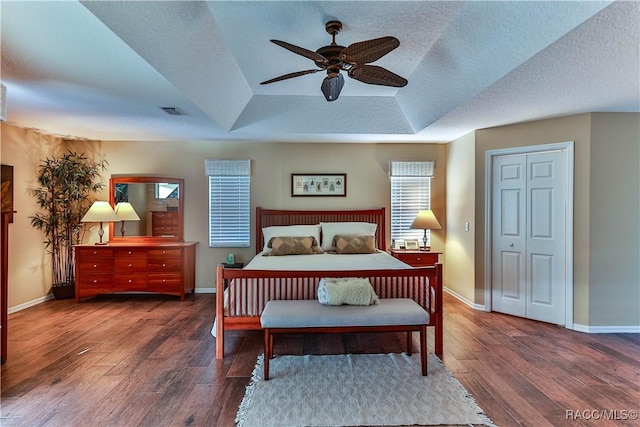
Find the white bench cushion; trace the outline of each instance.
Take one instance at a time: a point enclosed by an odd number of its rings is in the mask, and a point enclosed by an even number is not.
[[[380,299],[380,304],[367,306],[328,306],[320,304],[317,300],[274,300],[268,301],[261,316],[261,327],[266,328],[294,328],[317,327],[357,326],[421,325],[429,323],[429,315],[421,306],[411,299],[405,298],[390,298],[388,299]]]

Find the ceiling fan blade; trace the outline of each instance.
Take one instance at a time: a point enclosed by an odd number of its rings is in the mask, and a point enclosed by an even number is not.
[[[341,73],[336,76],[327,76],[323,81],[321,86],[321,90],[325,97],[327,101],[331,102],[336,100],[339,96],[341,90],[344,84],[344,79]]]
[[[342,54],[343,61],[353,64],[361,65],[373,62],[390,52],[399,46],[400,44],[399,40],[394,37],[388,36],[380,38],[354,43],[345,48]]]
[[[292,52],[305,57],[312,60],[316,62],[324,63],[328,62],[326,58],[316,52],[282,41],[278,40],[271,39],[270,41]]]
[[[385,69],[385,68],[373,65],[364,65],[355,67],[348,71],[349,76],[363,83],[396,87],[403,87],[407,85],[408,81],[404,78],[392,72]]]
[[[295,72],[283,75],[266,81],[259,83],[262,85],[280,81],[305,75],[315,73],[319,71],[323,71],[320,69],[311,69],[313,70],[308,70]]]

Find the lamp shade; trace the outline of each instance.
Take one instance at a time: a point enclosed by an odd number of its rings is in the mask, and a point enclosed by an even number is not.
[[[410,227],[412,229],[442,229],[441,225],[431,210],[420,210],[418,214],[412,223]]]
[[[87,212],[80,221],[83,222],[110,222],[119,221],[119,219],[115,212],[109,203],[105,201],[95,201]]]
[[[132,205],[128,202],[119,202],[115,208],[115,212],[117,216],[120,221],[139,221],[140,218],[134,209]]]

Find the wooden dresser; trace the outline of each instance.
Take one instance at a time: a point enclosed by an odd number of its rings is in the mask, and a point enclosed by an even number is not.
[[[101,294],[136,291],[143,292],[152,292],[179,296],[181,300],[185,300],[185,294],[195,290],[195,249],[197,242],[143,242],[139,243],[111,243],[104,245],[83,244],[74,246],[75,251],[76,301],[79,302],[81,298]]]

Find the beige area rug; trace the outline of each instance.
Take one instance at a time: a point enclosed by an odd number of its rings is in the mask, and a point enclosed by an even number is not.
[[[236,419],[238,427],[297,426],[373,426],[436,425],[461,425],[492,426],[492,422],[486,417],[473,398],[445,367],[437,356],[428,354],[428,377],[421,376],[420,354],[395,354],[277,356],[270,362],[270,380],[263,381],[263,355],[258,358],[251,383],[247,388]]]

